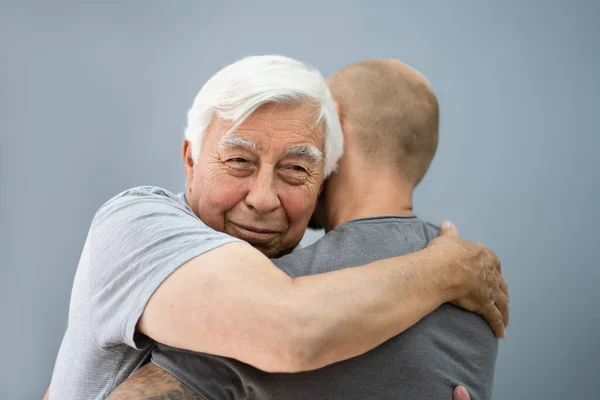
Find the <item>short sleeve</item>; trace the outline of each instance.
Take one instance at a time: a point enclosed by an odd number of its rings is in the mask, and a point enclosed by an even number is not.
[[[163,189],[152,187],[141,187],[128,190],[110,200],[97,211],[88,234],[89,304],[91,329],[99,345],[104,348],[125,344],[135,348],[143,347],[140,341],[136,341],[136,325],[149,299],[161,283],[180,266],[195,257],[225,244],[240,240],[207,227],[187,206],[185,200]]]

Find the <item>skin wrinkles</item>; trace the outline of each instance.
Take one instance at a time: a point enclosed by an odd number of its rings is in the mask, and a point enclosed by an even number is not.
[[[215,119],[206,131],[198,163],[194,163],[191,157],[189,142],[184,143],[187,184],[186,197],[191,208],[210,227],[246,241],[269,257],[289,253],[300,241],[313,210],[323,181],[324,142],[321,124],[315,124],[315,114],[312,106],[267,105],[260,108],[231,133],[231,122]]]
[[[259,149],[259,144],[254,140],[244,138],[234,133],[230,133],[225,135],[220,139],[219,144],[219,151],[222,152],[229,148],[233,148],[238,147],[245,148],[249,150],[258,151]]]
[[[280,141],[284,139],[303,141],[307,139],[307,132],[309,133],[308,139],[316,143],[322,142],[322,126],[315,124],[316,116],[312,105],[304,105],[301,109],[305,111],[303,118],[299,119],[291,113],[287,113],[279,115],[281,110],[290,110],[289,106],[278,104],[269,104],[262,107],[265,111],[261,113],[257,112],[251,115],[247,120],[252,124],[243,129],[244,124],[240,125],[236,131],[243,134],[244,132],[253,133],[258,133],[266,136],[271,140],[264,143],[270,144],[273,141]],[[280,128],[276,129],[272,129],[274,120],[276,115]],[[286,132],[286,136],[282,136],[278,130]],[[268,146],[263,150],[269,151]],[[267,125],[269,129],[263,129]]]
[[[323,157],[322,152],[315,147],[297,146],[286,150],[282,156],[282,158],[295,157],[302,157],[310,160],[314,164],[318,163],[318,162],[322,161]]]
[[[245,138],[235,133],[231,133],[222,137],[219,142],[218,148],[221,155],[223,154],[235,152],[235,150],[239,150],[248,154],[256,154],[261,150],[261,146],[257,141]],[[316,167],[323,159],[323,154],[317,147],[313,146],[296,145],[298,146],[293,146],[283,151],[280,157],[280,160],[295,158],[298,160],[309,163]]]

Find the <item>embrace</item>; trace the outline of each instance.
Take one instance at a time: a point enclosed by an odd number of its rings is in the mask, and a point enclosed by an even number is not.
[[[329,399],[491,399],[497,348],[508,324],[508,290],[497,258],[486,246],[461,239],[452,223],[443,223],[440,230],[413,213],[413,191],[426,174],[438,146],[439,109],[437,99],[425,76],[398,60],[370,60],[352,64],[325,80],[317,70],[283,56],[254,56],[228,65],[205,82],[188,113],[182,156],[187,185],[180,194],[149,185],[126,190],[104,203],[93,217],[74,280],[68,323],[45,398],[52,400],[140,399],[155,398],[213,400],[229,399],[284,400]],[[308,248],[298,247],[309,223],[325,227],[326,235]]]

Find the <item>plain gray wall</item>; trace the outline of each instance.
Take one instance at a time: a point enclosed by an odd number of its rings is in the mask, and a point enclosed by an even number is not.
[[[440,149],[429,174],[416,193],[416,213],[435,222],[448,218],[456,222],[465,238],[485,242],[501,256],[511,295],[511,325],[499,351],[494,399],[591,399],[600,397],[600,313],[598,224],[600,192],[598,117],[600,113],[600,1],[313,1],[277,2],[127,1],[125,5],[41,0],[0,2],[0,355],[0,399],[38,399],[49,382],[53,363],[66,325],[71,283],[93,211],[117,192],[136,185],[159,185],[178,192],[184,181],[180,151],[185,114],[199,88],[217,69],[246,55],[280,53],[314,64],[327,76],[346,65],[366,58],[395,57],[414,65],[430,79],[440,99],[442,114]]]

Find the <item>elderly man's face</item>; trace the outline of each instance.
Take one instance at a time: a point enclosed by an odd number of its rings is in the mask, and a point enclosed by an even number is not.
[[[315,111],[310,107],[295,107],[280,105],[265,105],[259,109],[233,132],[227,133],[231,126],[216,117],[205,134],[198,163],[193,164],[187,143],[184,149],[188,185],[187,192],[188,202],[193,211],[210,227],[247,241],[270,258],[291,251],[301,240],[315,206],[319,190],[323,180],[323,164],[324,142],[321,124],[315,124]]]

